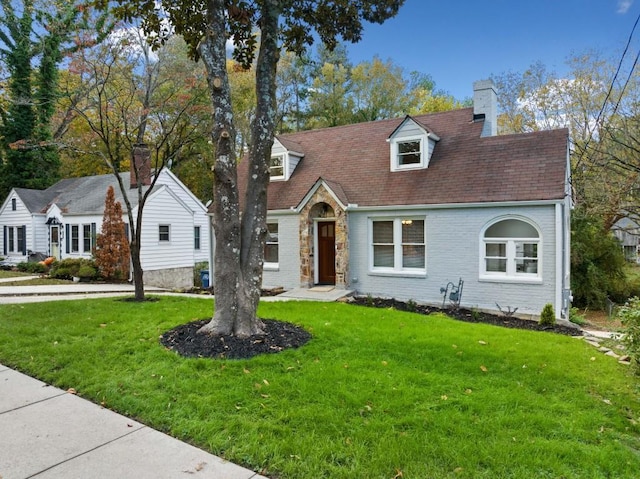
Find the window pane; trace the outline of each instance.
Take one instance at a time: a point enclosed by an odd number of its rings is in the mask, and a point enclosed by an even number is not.
[[[421,162],[420,141],[411,141],[407,142],[402,142],[398,143],[398,165],[418,164]]]
[[[501,272],[506,273],[506,259],[486,259],[486,272]]]
[[[271,157],[270,162],[270,175],[273,177],[284,176],[283,160],[283,156],[274,156],[276,157]]]
[[[374,250],[373,267],[387,267],[394,268],[394,249],[393,245],[374,245],[373,250]]]
[[[170,240],[169,229],[169,225],[159,225],[159,240],[162,241],[168,241]]]
[[[79,250],[79,229],[78,225],[72,225],[71,228],[71,251],[74,252],[78,252]]]
[[[538,256],[537,250],[538,250],[538,243],[528,243],[516,242],[516,257],[537,258]]]
[[[490,238],[538,238],[539,236],[537,231],[533,226],[526,222],[514,219],[509,219],[507,220],[499,221],[486,230],[485,237]]]
[[[380,243],[393,244],[393,221],[374,221],[373,224],[373,243]]]
[[[279,263],[279,253],[278,244],[279,240],[278,231],[278,223],[268,223],[267,226],[268,233],[267,235],[264,253],[265,257],[264,261],[270,263]]]
[[[408,246],[403,246],[403,268],[418,268],[425,269],[425,246],[410,245]]]
[[[424,220],[402,220],[402,242],[406,244],[407,243],[413,243],[424,244]]]
[[[268,263],[278,263],[279,260],[278,255],[278,244],[266,244],[265,247],[265,259],[264,261]]]
[[[83,225],[83,251],[86,252],[90,252],[91,250],[91,226],[89,225]]]
[[[490,243],[486,245],[486,256],[491,257],[506,257],[506,243]]]
[[[521,273],[537,274],[538,270],[538,259],[516,259],[516,272]]]

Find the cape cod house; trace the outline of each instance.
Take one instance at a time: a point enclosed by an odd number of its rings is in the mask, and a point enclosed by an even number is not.
[[[268,233],[263,285],[288,289],[328,284],[360,293],[442,305],[444,288],[457,289],[463,280],[461,306],[489,310],[518,308],[518,313],[539,315],[545,303],[551,303],[558,317],[566,317],[570,300],[569,271],[570,207],[568,136],[567,129],[497,136],[497,97],[492,81],[475,82],[473,108],[279,135],[273,143],[268,201]],[[246,185],[247,161],[239,165],[239,182],[241,189]]]
[[[29,254],[38,253],[60,259],[69,258],[90,258],[102,225],[106,193],[109,186],[113,186],[116,198],[125,210],[123,218],[128,229],[126,207],[114,174],[64,179],[45,190],[13,188],[0,208],[0,254],[8,264],[16,264],[27,260]],[[209,260],[209,219],[206,213],[206,208],[190,190],[168,169],[163,169],[144,207],[142,221],[141,256],[145,284],[171,288],[187,288],[193,286],[193,271],[195,263]],[[132,186],[127,193],[136,217],[138,205],[138,194],[133,173],[122,173],[123,184]],[[151,179],[148,175],[143,181],[145,190],[150,187]],[[144,161],[149,159],[144,150],[139,153]]]

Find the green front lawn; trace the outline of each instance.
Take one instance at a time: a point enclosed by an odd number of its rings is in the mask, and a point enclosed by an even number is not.
[[[640,469],[640,389],[626,368],[580,340],[550,333],[529,332],[454,321],[440,315],[428,316],[335,303],[286,302],[261,304],[260,315],[304,325],[315,337],[303,348],[246,360],[185,359],[161,347],[157,338],[173,326],[212,315],[212,301],[198,298],[162,297],[159,301],[138,304],[108,299],[0,306],[0,362],[65,389],[73,387],[82,396],[265,475],[282,478],[636,478]]]
[[[27,276],[31,276],[31,274],[29,273],[16,271],[12,271],[4,270],[0,269],[0,279]]]

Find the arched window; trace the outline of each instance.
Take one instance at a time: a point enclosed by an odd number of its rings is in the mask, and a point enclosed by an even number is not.
[[[501,277],[521,279],[536,279],[540,277],[541,271],[541,236],[537,228],[530,223],[516,218],[510,218],[497,221],[487,227],[484,231],[481,243],[483,249],[482,254],[481,275],[488,279]]]

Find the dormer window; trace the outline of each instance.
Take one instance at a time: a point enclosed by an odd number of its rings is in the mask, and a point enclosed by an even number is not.
[[[397,141],[397,164],[398,168],[417,166],[422,165],[422,141],[418,139],[419,140],[401,141]]]
[[[425,169],[429,166],[429,162],[436,142],[439,141],[439,137],[428,130],[425,126],[418,123],[412,118],[407,116],[397,128],[392,133],[387,140],[390,145],[390,167],[391,171],[399,171],[421,169]]]
[[[277,155],[271,157],[269,166],[270,176],[270,180],[279,179],[284,179],[285,175],[284,155]]]

